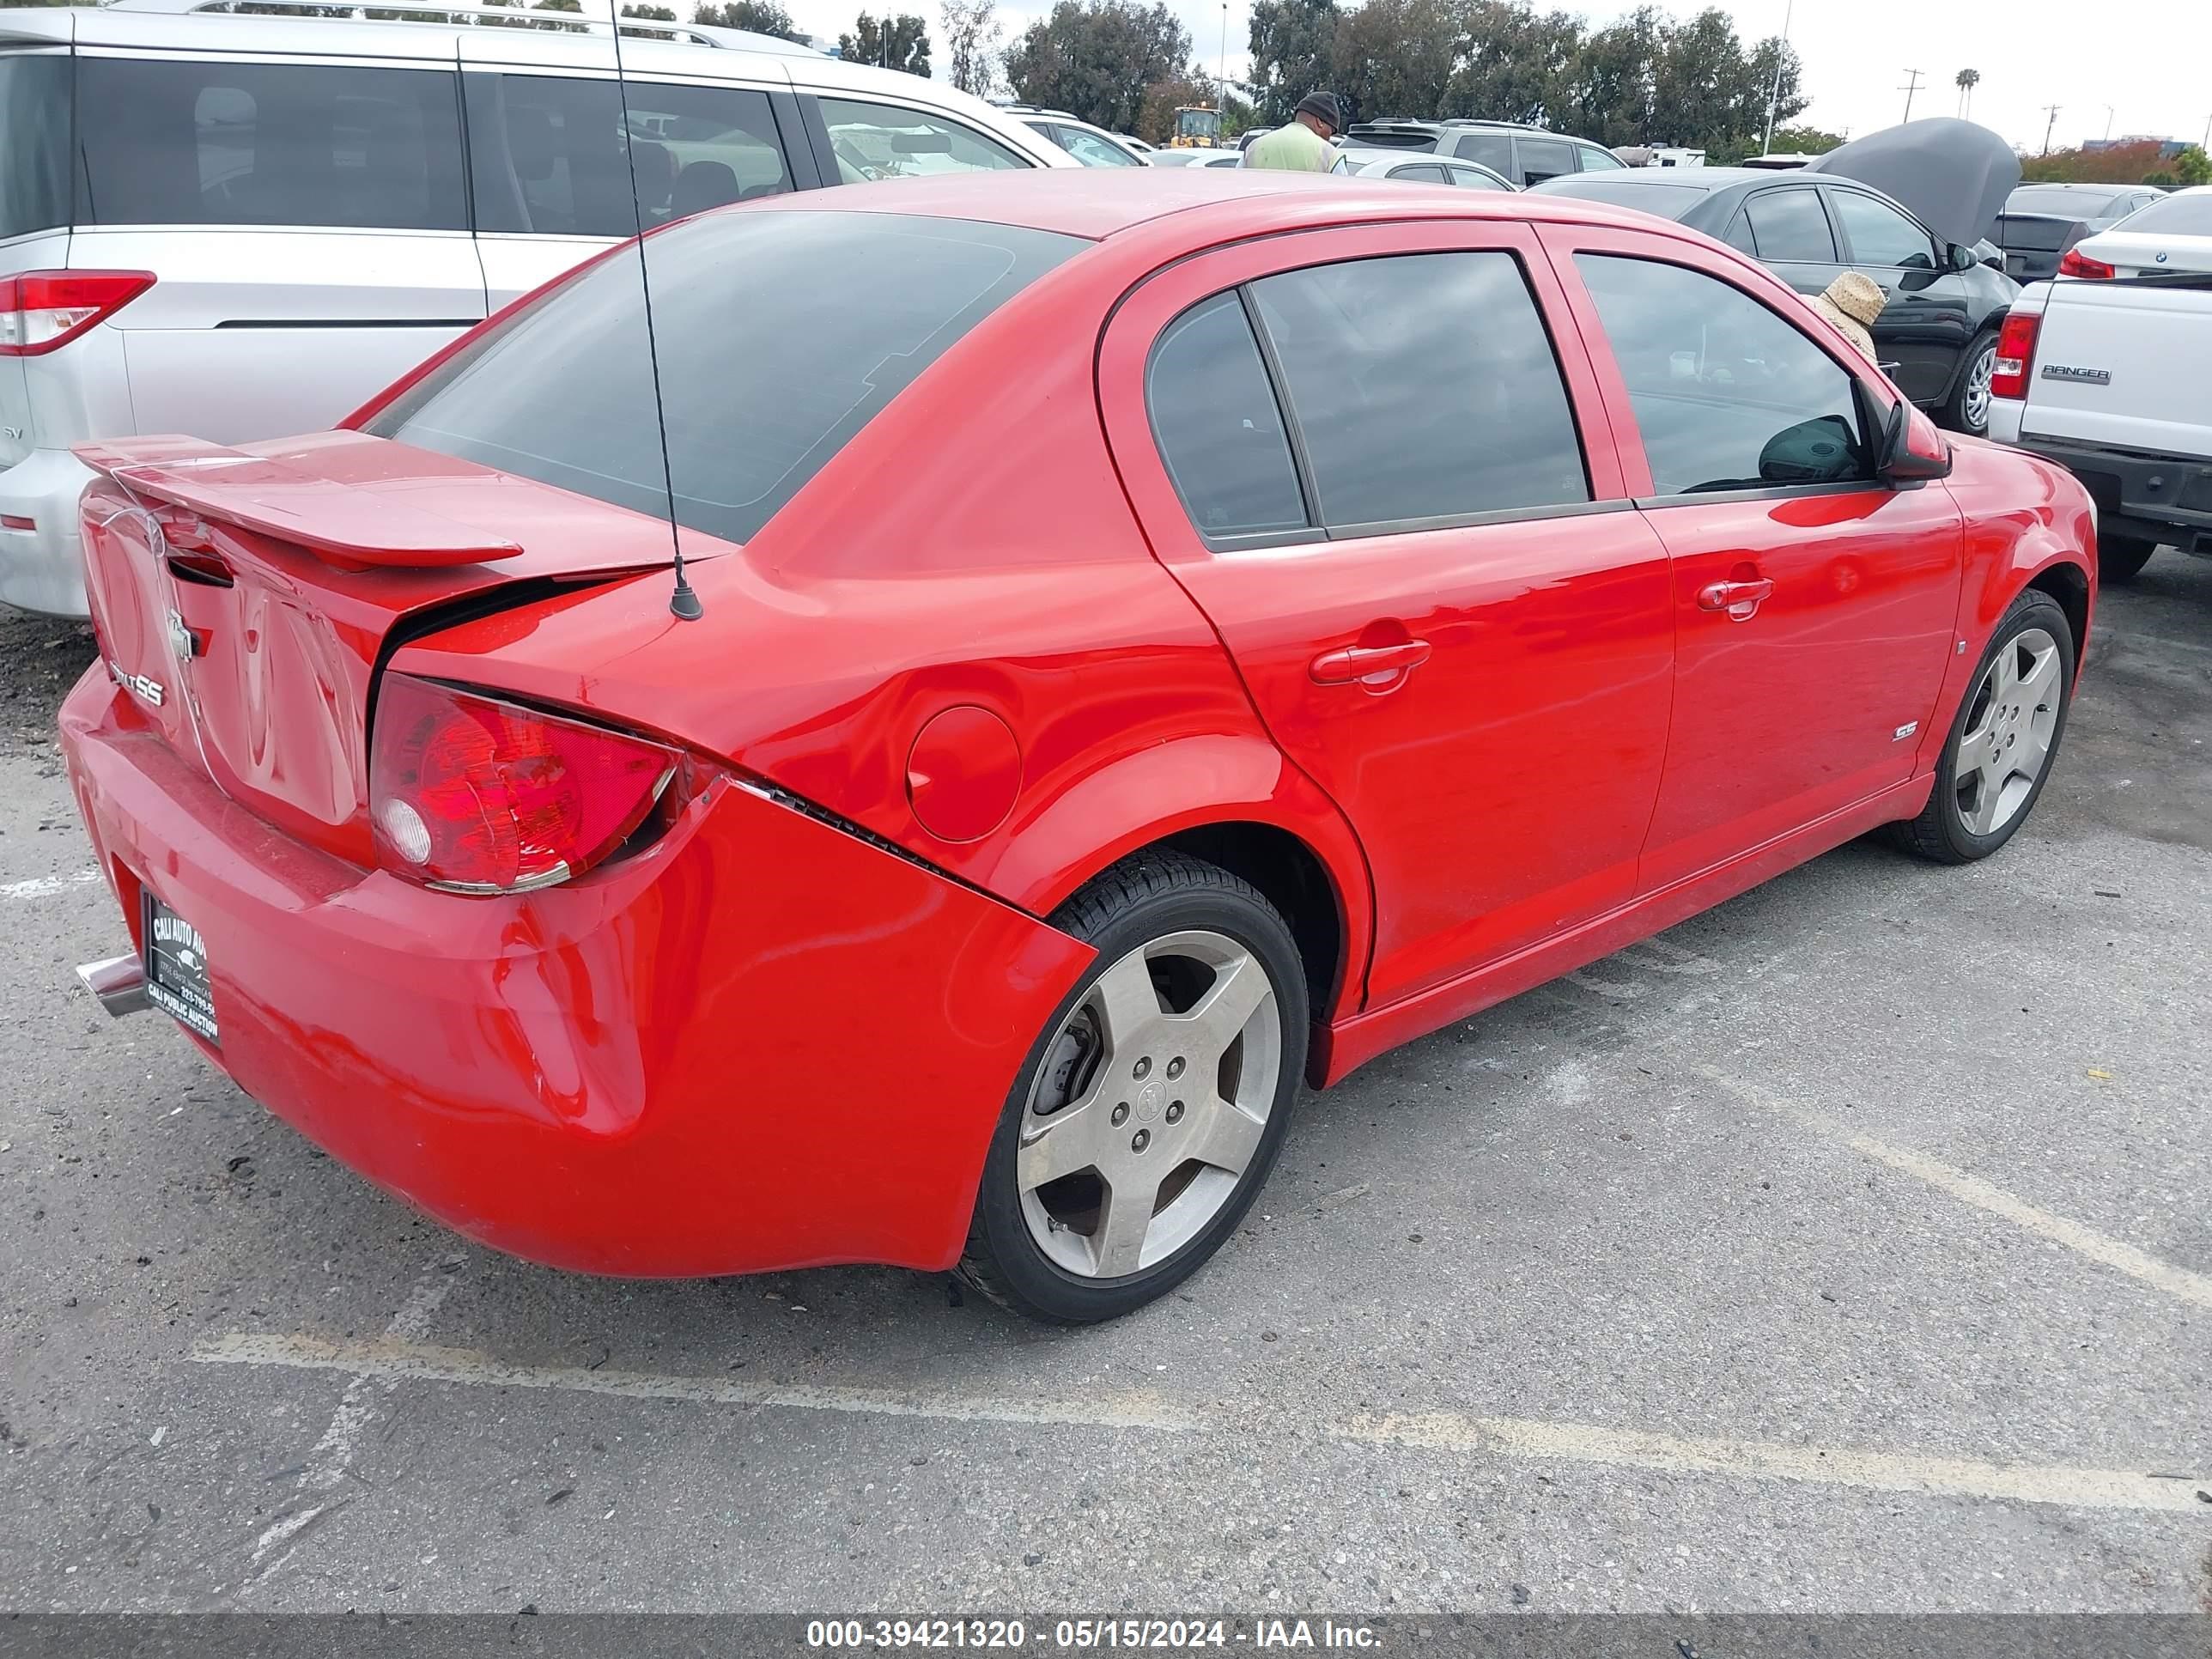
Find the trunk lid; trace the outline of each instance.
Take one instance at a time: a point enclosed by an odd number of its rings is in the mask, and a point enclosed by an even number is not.
[[[571,586],[664,568],[673,562],[667,522],[476,465],[354,431],[229,448],[183,438],[152,438],[87,447],[77,453],[101,477],[85,497],[84,541],[89,604],[107,670],[133,696],[149,727],[178,754],[198,764],[229,797],[296,838],[365,866],[373,860],[368,822],[367,738],[376,674],[392,648],[431,618],[507,609]],[[686,531],[686,559],[709,557],[726,545]]]
[[[2023,435],[2075,440],[2104,446],[2188,456],[2206,454],[2212,434],[2202,375],[2187,366],[2212,362],[2212,277],[2068,281],[2052,284],[2042,318],[2023,418]]]

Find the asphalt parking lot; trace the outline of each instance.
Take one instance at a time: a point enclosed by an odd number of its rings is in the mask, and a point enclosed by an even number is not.
[[[1024,1610],[2212,1610],[2212,1044],[2204,1025],[2212,908],[2212,563],[2166,553],[2106,606],[2067,746],[2033,823],[1993,861],[1947,871],[1862,843],[1308,1097],[1272,1183],[1241,1236],[1181,1293],[1115,1326],[1068,1333],[1025,1325],[925,1275],[862,1268],[687,1285],[595,1282],[501,1260],[447,1235],[331,1163],[206,1067],[159,1014],[109,1022],[71,982],[70,964],[120,949],[123,927],[92,872],[50,733],[53,703],[92,651],[83,630],[15,617],[0,623],[0,1048],[1,1604],[9,1608]]]

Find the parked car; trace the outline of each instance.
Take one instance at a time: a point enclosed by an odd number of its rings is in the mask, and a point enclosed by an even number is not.
[[[623,43],[628,101],[611,79],[612,36],[583,21],[532,28],[150,9],[141,5],[0,11],[0,282],[19,337],[0,343],[0,599],[35,611],[85,613],[74,505],[89,476],[69,452],[84,441],[186,428],[225,441],[325,426],[477,320],[620,236],[729,200],[862,179],[1076,163],[1033,131],[939,82],[847,64],[783,43],[759,51],[735,32],[659,24]]]
[[[112,1003],[148,999],[174,1013],[206,1058],[342,1160],[482,1243],[564,1267],[658,1277],[867,1261],[964,1272],[992,1297],[1054,1320],[1106,1318],[1168,1291],[1232,1234],[1280,1149],[1302,1079],[1317,1085],[1880,826],[1939,861],[1989,855],[2026,823],[2060,744],[2092,604],[2090,500],[2063,468],[1998,446],[1948,441],[1781,281],[1731,251],[1654,217],[1563,199],[1241,171],[1237,181],[1108,172],[975,179],[741,203],[656,235],[651,336],[633,261],[604,259],[475,332],[333,432],[234,447],[174,437],[94,446],[83,518],[101,657],[61,714],[74,791],[134,950],[84,971]]]
[[[2195,187],[2166,196],[2068,252],[2063,269],[2080,279],[2039,283],[2025,290],[2006,317],[1998,349],[1992,435],[2067,465],[2086,486],[2101,510],[2097,555],[2102,580],[2131,580],[2162,544],[2212,556],[2212,406],[2205,394],[2206,364],[2212,364],[2212,187]]]
[[[1058,110],[1042,110],[1024,105],[1005,106],[1009,113],[1088,167],[1126,167],[1148,164],[1150,149]]]
[[[1407,155],[1387,150],[1346,149],[1340,151],[1330,171],[1337,174],[1391,179],[1403,182],[1446,183],[1466,188],[1511,191],[1517,188],[1508,179],[1491,168],[1472,162],[1420,155]]]
[[[1171,167],[1236,168],[1241,167],[1243,158],[1241,149],[1180,149],[1156,150],[1148,160],[1151,166]]]
[[[1709,167],[1665,172],[1633,168],[1601,177],[1563,178],[1538,187],[1546,193],[1634,208],[1705,231],[1763,262],[1801,293],[1817,295],[1845,270],[1860,270],[1882,284],[1889,301],[1870,330],[1884,368],[1909,398],[1952,430],[1980,435],[1989,428],[1989,389],[1999,324],[2019,287],[1984,264],[1974,248],[1946,244],[1900,204],[1866,185],[1814,172]]]
[[[1340,141],[1345,147],[1417,151],[1474,161],[1492,170],[1522,189],[1548,179],[1580,173],[1609,173],[1626,170],[1618,157],[1597,143],[1537,128],[1502,122],[1457,118],[1437,121],[1391,119],[1352,124]]]
[[[2033,183],[2013,190],[1996,223],[1996,240],[2003,252],[2003,267],[2007,274],[2023,284],[2048,279],[2057,274],[2062,257],[2083,238],[2110,228],[2136,210],[2163,198],[2164,192],[2149,186],[2123,187],[2109,185]]]

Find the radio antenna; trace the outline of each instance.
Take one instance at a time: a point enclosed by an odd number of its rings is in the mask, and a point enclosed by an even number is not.
[[[635,150],[621,43],[623,35],[622,0],[606,0],[613,45],[621,120],[619,136],[630,186],[651,385],[672,553],[674,585],[669,599],[670,613],[680,621],[695,621],[703,615],[702,603],[688,581],[677,511],[653,314],[641,200],[638,190]]]

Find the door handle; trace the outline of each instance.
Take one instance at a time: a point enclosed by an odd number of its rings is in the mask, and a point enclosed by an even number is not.
[[[1411,670],[1428,659],[1431,647],[1425,640],[1412,640],[1382,646],[1344,647],[1319,655],[1310,665],[1310,675],[1317,684],[1332,684],[1380,680]]]
[[[1771,594],[1775,584],[1769,579],[1716,581],[1698,589],[1696,600],[1701,610],[1726,612],[1733,621],[1748,620],[1755,612],[1759,604]]]

